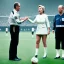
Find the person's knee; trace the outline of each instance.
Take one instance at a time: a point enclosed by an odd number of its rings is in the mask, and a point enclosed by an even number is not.
[[[46,42],[43,43],[44,47],[48,47],[47,46]]]
[[[46,47],[47,47],[46,41],[47,40],[43,41],[43,46]]]
[[[36,40],[36,44],[39,44],[40,42],[40,40]]]
[[[46,45],[46,40],[42,40],[44,45]]]

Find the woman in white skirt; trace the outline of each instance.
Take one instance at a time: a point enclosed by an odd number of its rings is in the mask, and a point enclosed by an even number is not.
[[[42,37],[42,41],[44,46],[44,53],[43,58],[46,58],[47,56],[47,44],[46,43],[47,35],[50,34],[50,26],[49,22],[48,17],[44,12],[45,12],[45,7],[41,5],[38,6],[38,11],[39,13],[36,17],[34,21],[33,21],[30,19],[28,19],[29,21],[33,23],[37,23],[36,38],[36,47],[35,56],[37,59],[38,56],[38,54],[39,44]]]

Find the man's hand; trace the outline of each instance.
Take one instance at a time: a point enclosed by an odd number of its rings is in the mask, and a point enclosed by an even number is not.
[[[53,33],[56,31],[52,30]]]
[[[19,19],[25,21],[28,20],[28,17],[23,17]]]
[[[25,16],[24,21],[28,20],[28,17],[26,17]]]

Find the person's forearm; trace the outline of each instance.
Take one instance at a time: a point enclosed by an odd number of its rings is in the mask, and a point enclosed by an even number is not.
[[[50,33],[50,27],[48,27],[48,36]]]
[[[25,21],[25,18],[21,18],[20,21],[23,22]]]
[[[25,17],[20,19],[21,21],[22,22],[28,20],[28,17]]]
[[[53,30],[55,30],[55,25],[56,25],[54,20],[53,25]]]
[[[17,23],[20,23],[24,21],[24,20],[17,19],[17,21],[16,19]]]
[[[25,21],[26,20],[20,20],[21,23]]]
[[[32,23],[44,24],[44,22],[37,22],[31,20],[31,19],[27,19]]]
[[[55,30],[55,27],[53,27],[53,30]]]
[[[31,23],[35,23],[30,19],[27,20],[30,21]]]

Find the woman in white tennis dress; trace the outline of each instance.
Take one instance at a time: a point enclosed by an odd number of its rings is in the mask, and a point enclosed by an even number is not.
[[[49,22],[48,17],[44,12],[45,12],[45,7],[41,5],[39,5],[38,10],[39,13],[36,17],[34,21],[33,21],[30,19],[28,19],[29,21],[33,23],[37,23],[36,38],[36,48],[35,55],[36,59],[38,55],[39,44],[42,37],[42,39],[44,47],[44,54],[43,58],[46,58],[47,56],[47,49],[46,51],[47,47],[46,40],[47,39],[47,35],[50,34],[50,26]]]

